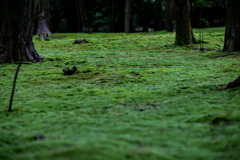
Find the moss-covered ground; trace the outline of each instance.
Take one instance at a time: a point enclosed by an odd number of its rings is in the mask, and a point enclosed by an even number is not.
[[[18,78],[12,113],[7,112],[14,74],[18,64],[8,64],[0,65],[0,160],[29,160],[35,159],[44,160],[178,160],[238,160],[240,156],[240,88],[224,90],[226,85],[240,75],[240,56],[239,52],[229,53],[223,53],[224,28],[211,28],[204,31],[204,47],[208,49],[203,52],[199,51],[199,45],[179,47],[174,45],[175,34],[162,31],[156,32],[126,34],[122,33],[64,34],[55,34],[51,35],[50,41],[39,41],[34,37],[35,47],[39,54],[46,59],[41,63],[26,63],[22,65]],[[77,66],[79,73],[69,76],[63,76],[62,68]],[[94,43],[80,44],[72,44],[77,39],[85,39]],[[194,30],[196,38],[198,38],[198,30]]]

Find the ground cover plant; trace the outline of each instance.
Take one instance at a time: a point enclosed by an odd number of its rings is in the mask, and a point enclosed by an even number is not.
[[[24,63],[20,69],[13,106],[14,112],[10,113],[6,112],[8,106],[14,73],[18,64],[5,64],[0,66],[0,160],[11,159],[17,160],[24,159],[53,159],[119,160],[129,159],[138,160],[173,160],[177,159],[194,160],[202,159],[206,160],[225,159],[237,160],[239,158],[240,142],[240,88],[225,90],[226,85],[240,74],[239,52],[223,53],[224,28],[213,28],[204,30],[204,43],[205,51],[199,51],[199,45],[178,47],[174,45],[175,34],[162,31],[156,32],[127,34],[123,33],[63,34],[52,34],[49,41],[39,41],[34,37],[35,47],[39,54],[46,59],[41,63]],[[77,74],[69,75],[63,75],[63,69],[67,67],[71,68],[77,66]],[[89,43],[73,44],[76,39],[86,39]],[[195,36],[198,37],[198,31],[194,30]]]

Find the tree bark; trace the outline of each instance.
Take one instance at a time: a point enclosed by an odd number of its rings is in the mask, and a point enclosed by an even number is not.
[[[176,19],[176,33],[175,44],[178,45],[190,45],[196,42],[195,38],[194,37],[191,26],[190,17],[189,4],[189,0],[175,0],[174,3],[175,1]]]
[[[240,51],[240,11],[239,7],[240,5],[240,1],[238,0],[228,0],[227,3],[227,15],[226,24],[225,37],[223,51],[228,52]],[[227,85],[227,88],[232,88],[239,87],[240,85],[240,75],[237,79]]]
[[[15,1],[5,0],[1,0],[0,3],[0,63],[10,63],[19,61],[21,58],[23,61],[40,62],[44,58],[40,57],[34,47],[32,39],[32,0],[19,0]]]
[[[125,25],[124,30],[125,33],[129,33],[130,29],[129,31],[130,25],[130,0],[125,0],[125,23],[124,27]]]
[[[78,32],[86,32],[86,16],[84,8],[84,4],[83,0],[76,0],[77,13],[78,21]]]
[[[225,38],[223,51],[227,52],[240,51],[240,10],[239,5],[240,7],[240,1],[238,0],[228,0],[227,3],[227,18],[226,23]]]
[[[175,17],[175,12],[174,5],[175,7],[174,2],[174,0],[166,0],[166,15],[165,26],[165,30],[167,30],[169,32],[174,32],[174,28],[175,29],[174,27],[175,21],[176,15]]]
[[[33,28],[34,34],[39,35],[39,40],[44,40],[48,38],[48,34],[49,36],[51,33],[49,27],[50,29],[50,15],[49,0],[33,0],[34,7],[34,11],[33,18],[34,18],[33,23]]]

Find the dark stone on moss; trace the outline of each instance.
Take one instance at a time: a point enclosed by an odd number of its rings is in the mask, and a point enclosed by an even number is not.
[[[75,40],[73,44],[83,44],[88,43],[92,43],[94,42],[89,42],[89,41],[85,39],[80,39],[82,40]]]
[[[76,73],[77,73],[77,68],[75,65],[72,69],[68,69],[70,68],[68,67],[64,69],[63,70],[63,74],[66,75],[72,75]]]

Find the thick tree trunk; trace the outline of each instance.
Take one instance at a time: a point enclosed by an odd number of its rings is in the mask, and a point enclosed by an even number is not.
[[[240,51],[240,7],[240,0],[228,0],[227,3],[227,16],[226,25],[225,38],[223,51],[227,52]]]
[[[78,21],[78,32],[86,32],[86,17],[84,8],[84,4],[83,0],[76,0],[77,13]]]
[[[125,33],[129,33],[130,29],[129,31],[130,25],[130,0],[125,0],[125,23],[124,27],[125,25],[124,30]]]
[[[48,38],[48,34],[49,36],[51,33],[49,27],[50,29],[50,15],[49,0],[33,0],[34,7],[34,11],[33,18],[34,18],[33,27],[34,34],[39,35],[39,40],[44,40]]]
[[[227,52],[240,51],[240,11],[239,7],[240,5],[240,1],[238,0],[228,0],[227,3],[227,16],[226,23],[225,38],[223,51]],[[240,75],[237,79],[227,85],[227,88],[231,88],[240,87]]]
[[[175,11],[174,6],[175,8],[174,1],[175,0],[166,0],[166,15],[165,26],[165,30],[167,30],[169,32],[175,32],[175,28],[174,28],[176,23],[175,20],[176,16],[175,15]]]
[[[44,58],[40,57],[34,47],[32,39],[32,0],[19,0],[15,1],[7,0],[1,0],[0,3],[0,63],[10,63],[19,61],[21,59],[24,61],[39,62]]]
[[[189,2],[188,0],[175,0],[176,18],[176,35],[175,44],[178,45],[190,45],[196,42],[192,31],[190,19]]]

